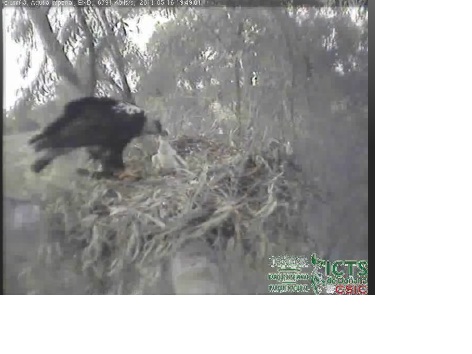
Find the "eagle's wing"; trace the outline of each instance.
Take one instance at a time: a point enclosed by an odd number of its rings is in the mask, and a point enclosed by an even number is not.
[[[49,137],[59,133],[62,129],[66,127],[77,118],[82,118],[84,109],[86,109],[86,105],[80,103],[80,101],[72,101],[67,104],[64,108],[64,110],[60,117],[46,127],[44,129],[41,133],[31,138],[29,141],[30,144],[37,144],[41,145]],[[38,148],[42,150],[42,147]]]
[[[75,148],[91,146],[105,146],[114,140],[118,140],[120,127],[115,126],[112,117],[105,117],[100,115],[100,112],[94,112],[90,110],[76,117],[49,134],[44,136],[37,144],[42,148]]]

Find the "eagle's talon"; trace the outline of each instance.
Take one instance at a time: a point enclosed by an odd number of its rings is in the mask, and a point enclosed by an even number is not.
[[[133,171],[128,169],[124,169],[126,170],[116,172],[114,175],[117,179],[124,181],[134,181],[138,180],[142,178],[138,171]]]

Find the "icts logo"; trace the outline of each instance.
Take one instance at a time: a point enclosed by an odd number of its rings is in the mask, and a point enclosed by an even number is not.
[[[312,274],[312,288],[315,294],[322,294],[325,288],[327,294],[367,294],[368,290],[368,261],[364,260],[339,260],[332,262],[317,257],[314,253],[311,257],[311,262],[314,268]]]

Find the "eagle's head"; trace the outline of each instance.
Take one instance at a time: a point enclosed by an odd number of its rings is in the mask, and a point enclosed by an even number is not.
[[[144,116],[144,125],[141,131],[141,135],[157,135],[166,136],[168,135],[167,131],[163,129],[161,124],[158,119],[152,119],[146,116],[145,111],[141,108],[131,103],[125,102],[119,102],[114,105],[112,109],[118,113],[124,113],[129,116],[135,116],[143,118]]]

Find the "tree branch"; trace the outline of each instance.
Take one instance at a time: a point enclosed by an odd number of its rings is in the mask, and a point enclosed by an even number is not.
[[[39,11],[34,8],[25,8],[33,23],[38,31],[44,47],[51,60],[58,75],[63,77],[75,87],[80,93],[85,94],[87,93],[87,89],[80,80],[72,64],[67,57],[61,44],[54,33],[47,15],[47,11]]]
[[[83,31],[84,31],[86,44],[89,51],[89,76],[87,81],[84,85],[87,95],[93,96],[96,88],[97,80],[96,65],[97,57],[95,49],[94,40],[93,36],[87,23],[86,22],[83,8],[75,7],[78,19]]]
[[[119,77],[122,84],[121,93],[124,99],[125,99],[131,103],[135,103],[135,100],[131,91],[126,75],[125,70],[125,66],[124,62],[123,57],[120,52],[119,46],[115,36],[110,26],[110,24],[106,16],[104,8],[99,8],[98,10],[100,14],[101,20],[103,26],[108,40],[108,44],[110,44],[110,52],[113,59],[117,67]]]

